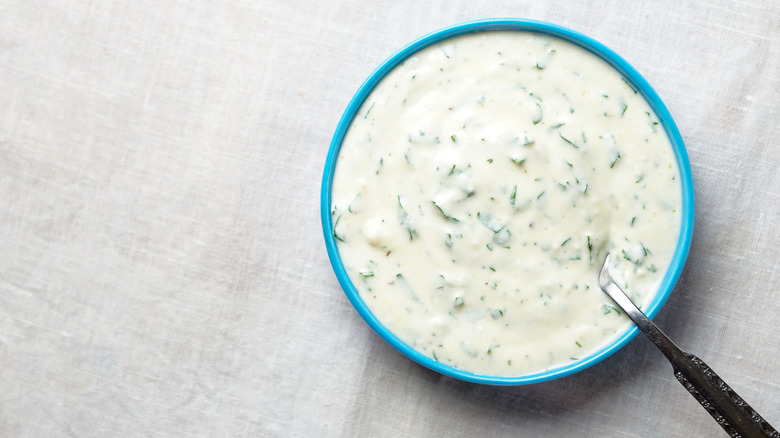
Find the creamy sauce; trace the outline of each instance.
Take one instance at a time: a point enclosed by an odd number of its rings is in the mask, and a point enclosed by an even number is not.
[[[387,75],[368,97],[354,119],[339,151],[333,183],[332,215],[339,254],[354,286],[378,320],[408,345],[442,363],[477,374],[519,376],[563,365],[587,356],[628,329],[628,320],[598,287],[597,276],[607,251],[613,254],[617,279],[640,307],[649,305],[670,263],[681,228],[681,184],[671,143],[648,104],[615,70],[598,57],[566,41],[532,32],[479,32],[449,39],[417,52]]]

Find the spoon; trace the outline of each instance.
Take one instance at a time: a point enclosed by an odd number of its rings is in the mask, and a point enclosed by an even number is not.
[[[738,395],[711,369],[699,358],[680,349],[643,313],[636,306],[612,278],[608,271],[610,257],[608,253],[599,275],[599,286],[612,299],[667,358],[673,366],[675,377],[730,436],[747,438],[760,437],[780,438],[780,434]]]

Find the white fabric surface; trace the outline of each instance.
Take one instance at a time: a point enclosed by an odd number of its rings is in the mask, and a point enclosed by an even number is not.
[[[696,226],[689,260],[677,287],[656,321],[683,348],[700,356],[775,427],[780,427],[780,272],[777,255],[780,242],[780,181],[777,142],[780,137],[780,1],[531,2],[466,0],[375,2],[325,1],[80,1],[0,0],[0,437],[88,436],[384,436],[621,436],[664,437],[721,436],[721,430],[676,381],[666,360],[641,336],[607,360],[579,374],[548,383],[521,387],[489,387],[452,380],[416,365],[389,347],[365,325],[342,293],[327,259],[319,219],[320,180],[330,139],[342,111],[361,82],[386,57],[411,40],[446,25],[477,18],[512,16],[556,22],[598,39],[628,60],[646,77],[669,107],[688,146],[696,187]]]

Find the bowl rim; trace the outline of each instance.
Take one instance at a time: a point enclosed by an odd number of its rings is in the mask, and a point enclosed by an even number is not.
[[[669,297],[682,271],[690,248],[694,223],[694,196],[693,181],[688,157],[681,135],[667,108],[648,82],[625,60],[603,44],[583,34],[559,25],[541,21],[519,18],[492,18],[463,22],[436,30],[413,41],[395,52],[373,71],[354,94],[341,117],[331,141],[323,173],[320,204],[322,227],[328,254],[332,267],[343,290],[350,302],[367,324],[384,340],[408,358],[421,365],[445,375],[469,382],[494,385],[521,385],[544,382],[563,377],[583,370],[605,359],[623,347],[638,334],[637,326],[632,326],[619,337],[582,359],[558,367],[520,376],[504,376],[484,375],[451,367],[426,356],[404,342],[388,329],[376,318],[362,299],[349,278],[339,255],[333,232],[333,224],[331,211],[332,197],[331,189],[338,153],[350,124],[365,100],[381,80],[394,68],[419,50],[443,40],[464,34],[487,31],[526,31],[550,35],[572,43],[598,56],[618,71],[645,99],[656,114],[672,144],[680,174],[682,193],[682,204],[680,236],[668,270],[659,287],[659,291],[646,310],[647,317],[653,318]]]

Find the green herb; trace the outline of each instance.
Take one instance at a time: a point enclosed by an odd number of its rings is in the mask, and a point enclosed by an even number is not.
[[[366,119],[370,113],[373,108],[375,104],[375,102],[373,102],[367,111],[364,117],[364,119]]]
[[[630,258],[630,257],[625,250],[621,250],[623,257],[626,260],[637,265],[638,265],[642,262],[639,260],[634,260]]]
[[[416,231],[407,212],[403,206],[399,194],[397,197],[398,200],[399,214],[401,225],[406,227],[409,235],[410,240],[413,240],[416,234]]]
[[[605,303],[602,305],[603,313],[604,314],[608,314],[612,312],[614,312],[618,314],[622,313],[618,308],[613,305]]]
[[[585,188],[583,192],[583,194],[586,194],[588,190],[589,186],[588,182],[587,184],[586,182]]]
[[[535,125],[541,122],[542,118],[543,118],[543,114],[541,105],[537,102],[536,104],[538,111],[534,116],[532,122]]]
[[[571,237],[568,238],[564,241],[563,242],[561,245],[561,247],[562,247],[571,240]]]
[[[582,348],[582,345],[577,341],[575,341],[575,344],[580,348]]]
[[[541,66],[537,63],[536,62],[535,68],[539,70],[543,70],[545,68]]]
[[[365,278],[375,277],[374,276],[374,272],[372,271],[363,271],[365,272],[360,272],[359,275]]]
[[[458,297],[455,298],[454,303],[454,308],[459,308],[463,306],[464,305],[464,301],[463,298],[458,296]]]
[[[481,212],[477,212],[477,216],[481,223],[494,232],[492,233],[497,233],[504,228],[498,222],[494,221],[490,215],[486,214],[482,214]]]
[[[593,260],[592,259],[593,254],[592,253],[593,246],[591,242],[591,238],[590,235],[587,235],[587,245],[589,253],[589,261],[591,264]]]
[[[340,220],[342,216],[340,215],[339,215],[336,220],[333,226],[333,237],[337,240],[342,241],[340,242],[345,242],[345,241],[342,237],[337,234],[336,229]]]
[[[522,166],[526,160],[527,159],[520,159],[512,158],[511,161],[515,163],[518,166]]]
[[[543,191],[537,196],[537,200],[541,198],[545,193],[545,191]]]
[[[646,111],[645,113],[648,117],[652,130],[654,133],[657,132],[656,126],[660,123],[656,121],[655,121],[650,113]]]
[[[637,217],[633,217],[631,221],[631,226],[633,226],[635,224],[636,218]]]
[[[492,319],[496,320],[502,317],[503,317],[503,311],[499,309],[492,309],[491,311],[491,315]]]
[[[616,156],[612,162],[610,164],[610,168],[613,168],[618,160],[621,156],[619,152],[618,152]]]
[[[460,222],[458,219],[444,212],[442,208],[434,201],[432,201],[432,203],[440,212],[445,219],[455,222]]]
[[[555,125],[551,128],[549,129],[557,129],[565,125],[567,123],[563,122],[560,122],[562,123],[559,123]]]
[[[434,350],[432,353],[434,360],[438,362],[438,358]]]
[[[453,142],[457,142],[456,137],[454,134],[452,135],[450,136],[452,137],[450,137]]]
[[[638,93],[636,89],[623,77],[621,77],[621,78],[626,85],[632,90],[634,94],[636,94]]]
[[[491,158],[489,159],[486,160],[486,161],[491,164],[493,163],[491,162],[495,161]]]
[[[526,136],[525,138],[524,136],[524,141],[523,146],[528,147],[534,144],[535,140],[532,139]]]
[[[569,144],[575,148],[579,149],[579,146],[574,143],[568,139],[566,138],[559,132],[559,134],[560,138],[564,140],[565,142]]]
[[[513,191],[512,195],[510,197],[510,205],[515,205],[516,201],[517,189],[517,185],[515,185]]]
[[[456,167],[455,163],[454,165],[453,163],[452,167],[449,172],[448,175],[452,175],[453,174]]]
[[[413,301],[418,302],[420,301],[417,295],[401,273],[396,274],[396,281],[408,294]]]
[[[622,106],[621,117],[623,117],[627,109],[627,104],[623,103],[622,102]]]

